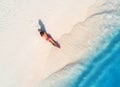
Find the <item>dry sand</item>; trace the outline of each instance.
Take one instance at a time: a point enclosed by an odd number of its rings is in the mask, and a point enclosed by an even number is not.
[[[88,7],[95,3],[95,0],[63,0],[65,1],[59,0],[51,0],[53,1],[47,0],[17,0],[19,1],[11,0],[4,0],[0,1],[0,54],[0,69],[1,67],[0,74],[1,79],[0,86],[3,87],[32,87],[37,83],[49,75],[48,72],[49,74],[50,66],[49,69],[46,67],[50,65],[46,65],[45,67],[46,61],[49,62],[48,59],[49,54],[51,50],[52,45],[48,43],[42,38],[40,36],[38,32],[37,31],[38,25],[38,21],[40,18],[43,22],[46,28],[47,32],[49,32],[57,41],[64,33],[69,33],[74,25],[78,22],[83,21],[86,17]],[[50,73],[55,72],[54,70]],[[57,50],[55,51],[59,50],[61,49],[55,49]]]

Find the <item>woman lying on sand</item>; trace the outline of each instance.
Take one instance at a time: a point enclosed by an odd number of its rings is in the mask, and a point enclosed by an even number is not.
[[[59,44],[55,41],[54,40],[51,36],[44,31],[43,31],[40,29],[38,29],[39,34],[40,32],[41,37],[45,38],[45,39],[51,43],[53,45],[59,48],[60,48]]]

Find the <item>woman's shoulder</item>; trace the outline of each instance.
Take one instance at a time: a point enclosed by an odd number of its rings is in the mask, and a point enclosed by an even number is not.
[[[40,30],[40,35],[43,36],[45,32],[41,31]]]

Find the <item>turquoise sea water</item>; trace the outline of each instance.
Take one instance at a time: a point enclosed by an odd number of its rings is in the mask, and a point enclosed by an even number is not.
[[[110,42],[108,46],[100,53],[94,58],[93,59],[88,65],[86,70],[82,72],[82,73],[77,80],[77,81],[74,86],[67,86],[70,87],[120,87],[120,82],[119,84],[120,78],[120,33],[118,33]]]

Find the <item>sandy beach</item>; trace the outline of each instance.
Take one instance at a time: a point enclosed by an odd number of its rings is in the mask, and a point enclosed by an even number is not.
[[[12,1],[6,0],[4,0],[0,1],[0,54],[0,69],[1,67],[0,74],[1,79],[0,86],[3,87],[32,87],[34,86],[43,79],[48,76],[52,73],[56,71],[53,70],[59,70],[62,66],[69,62],[65,62],[62,65],[60,61],[60,67],[58,63],[58,68],[55,66],[48,65],[53,63],[52,62],[49,58],[52,49],[57,50],[55,51],[60,51],[60,49],[54,48],[51,44],[47,42],[42,38],[40,36],[37,30],[40,27],[37,20],[41,19],[44,24],[47,31],[47,32],[51,34],[54,39],[59,41],[59,40],[63,34],[64,35],[68,33],[72,30],[73,26],[77,24],[79,22],[84,21],[87,16],[87,12],[89,7],[95,3],[95,0],[66,0],[62,1],[58,0],[51,0],[53,1],[47,0],[10,0]],[[50,68],[54,68],[51,72]],[[64,60],[67,61],[72,61],[73,59],[71,60]],[[54,63],[55,63],[56,59],[55,62],[53,59]]]

